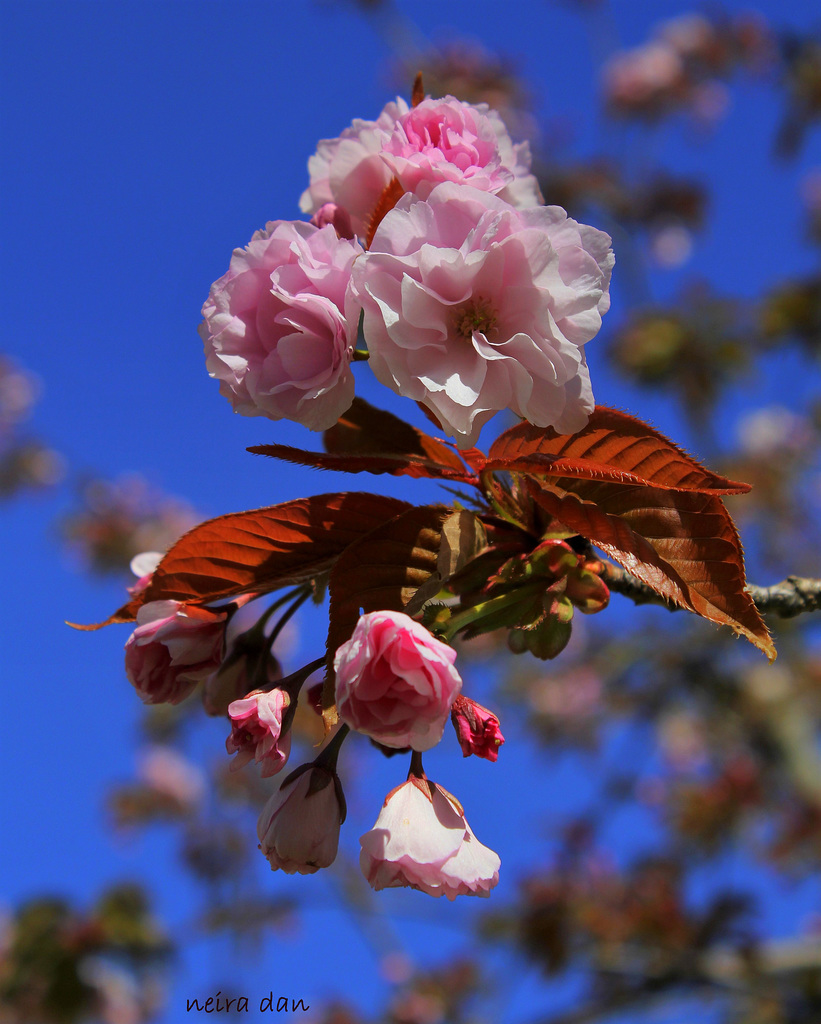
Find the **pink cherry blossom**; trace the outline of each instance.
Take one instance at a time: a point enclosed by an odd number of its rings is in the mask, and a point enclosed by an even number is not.
[[[347,212],[353,234],[365,239],[371,219],[382,193],[395,175],[403,189],[425,197],[438,182],[454,181],[495,193],[514,206],[532,206],[543,202],[536,178],[530,173],[531,157],[527,141],[514,145],[500,115],[485,104],[469,104],[449,96],[442,99],[426,99],[412,109],[400,98],[386,106],[376,121],[357,120],[336,139],[321,140],[316,154],[309,161],[310,185],[299,200],[302,211],[314,215],[314,223],[330,223],[328,212],[320,214],[325,207],[334,206],[334,225],[344,237],[347,226],[340,211]]]
[[[455,700],[451,713],[451,717],[464,757],[474,755],[495,762],[498,757],[498,748],[504,741],[498,717],[480,704],[460,694]]]
[[[315,214],[327,203],[335,203],[346,210],[350,218],[354,234],[363,238],[367,235],[370,218],[379,198],[391,179],[391,171],[380,155],[386,130],[390,131],[398,118],[410,109],[405,101],[399,98],[394,102],[388,103],[375,121],[356,119],[338,138],[319,141],[317,153],[308,160],[310,185],[300,198],[300,208],[304,213]]]
[[[340,646],[335,655],[336,703],[340,719],[355,729],[390,747],[409,747],[421,751],[431,748],[441,739],[451,706],[463,683],[454,665],[457,653],[404,613],[389,611],[367,613],[361,617],[350,640]]]
[[[306,770],[285,779],[279,790],[272,795],[259,817],[257,830],[261,849],[273,870],[282,870],[287,873],[313,874],[320,868],[329,866],[336,858],[340,826],[344,815],[338,777],[334,773],[317,766],[306,766]]]
[[[496,194],[514,205],[530,206],[541,203],[542,199],[535,177],[530,172],[530,156],[528,144],[513,145],[501,118],[485,104],[473,105],[448,96],[442,99],[426,99],[398,118],[391,131],[385,133],[382,158],[405,190],[425,198],[436,184],[446,181],[461,183]]]
[[[231,765],[231,770],[238,770],[253,759],[262,766],[261,773],[263,777],[273,776],[283,768],[290,753],[291,739],[290,731],[282,735],[283,717],[290,704],[290,696],[283,690],[276,688],[268,692],[254,691],[242,699],[233,701],[228,708],[228,715],[232,722],[232,732],[226,741],[227,753],[237,755]]]
[[[671,19],[660,24],[658,31],[660,38],[670,45],[682,58],[703,62],[707,65],[714,63],[717,53],[721,53],[723,47],[715,26],[702,14],[688,13]]]
[[[462,448],[474,445],[481,428],[498,410],[509,409],[540,427],[552,427],[560,433],[574,433],[585,426],[594,403],[583,347],[600,329],[602,315],[609,307],[609,285],[614,259],[608,234],[574,221],[558,206],[516,209],[498,197],[461,184],[445,183],[436,187],[426,201],[406,194],[381,222],[370,249],[354,266],[352,283],[364,308],[364,331],[370,353],[370,365],[380,383],[428,408]]]
[[[486,896],[497,883],[500,860],[497,854],[478,841],[466,821],[461,808],[453,798],[438,786],[426,780],[411,778],[387,797],[373,829],[360,838],[361,847],[360,864],[366,879],[375,890],[405,886],[418,889],[433,896],[446,895],[451,901],[458,895]]]
[[[145,603],[137,612],[137,627],[125,644],[125,665],[127,677],[146,704],[179,703],[189,695],[198,683],[216,670],[220,664],[223,651],[226,614],[188,606],[173,600]]]
[[[321,228],[303,222],[275,221],[256,233],[247,247],[234,252],[228,272],[213,284],[202,311],[205,321],[200,327],[209,375],[220,380],[220,391],[242,415],[291,419],[313,430],[326,430],[349,408],[355,391],[350,365],[358,329],[359,309],[349,288],[351,267],[361,248],[357,242],[339,237],[331,224]]]

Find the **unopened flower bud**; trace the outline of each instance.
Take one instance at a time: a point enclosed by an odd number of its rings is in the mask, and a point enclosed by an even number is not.
[[[137,627],[125,644],[125,664],[127,677],[137,690],[144,702],[149,704],[166,703],[177,704],[186,698],[199,682],[214,672],[222,658],[226,614],[183,604],[173,600],[148,602],[137,611]]]
[[[498,757],[498,748],[504,741],[498,717],[484,707],[469,698],[459,695],[456,699],[451,711],[451,718],[464,756],[475,755],[495,762]]]
[[[340,826],[344,816],[341,786],[337,775],[326,768],[315,765],[305,765],[287,778],[263,809],[258,822],[258,833],[260,848],[274,870],[280,869],[287,873],[311,874],[333,863],[337,853]]]
[[[330,202],[322,205],[311,218],[311,223],[320,228],[324,227],[329,224],[333,226],[339,238],[354,239],[354,234],[350,215],[346,209],[334,203]]]

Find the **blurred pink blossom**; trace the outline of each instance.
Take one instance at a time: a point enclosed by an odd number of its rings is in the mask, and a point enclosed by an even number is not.
[[[716,80],[709,80],[696,84],[691,91],[689,101],[691,112],[703,126],[709,128],[726,116],[731,106],[731,93],[725,84]]]
[[[676,268],[686,263],[692,254],[693,246],[693,234],[683,223],[672,221],[653,227],[650,236],[650,251],[656,263],[665,268]]]
[[[202,519],[187,503],[158,491],[137,474],[129,474],[115,480],[89,479],[80,490],[81,507],[63,520],[61,530],[66,540],[79,552],[96,572],[122,572],[132,558],[148,551],[165,551],[183,534]]]
[[[142,1024],[159,1009],[162,999],[156,999],[162,993],[155,993],[155,998],[146,1005],[146,994],[134,974],[123,967],[100,956],[90,956],[81,961],[79,969],[80,978],[95,990],[98,1003],[97,1014],[102,1024]]]
[[[784,406],[773,405],[754,410],[744,415],[738,424],[737,433],[744,453],[755,458],[769,458],[803,454],[810,448],[813,437],[812,426],[808,420]]]
[[[593,714],[599,709],[603,688],[601,677],[593,669],[581,667],[566,670],[562,675],[540,677],[531,685],[528,692],[529,704],[536,713],[560,718],[575,719],[585,718]]]
[[[659,37],[669,45],[683,58],[705,60],[709,57],[711,48],[717,44],[717,36],[715,28],[711,22],[701,14],[690,12],[663,22],[659,29]]]
[[[379,972],[381,976],[394,985],[398,985],[408,981],[414,975],[414,965],[412,959],[404,952],[397,950],[383,956],[379,963]]]
[[[649,42],[637,48],[616,53],[605,66],[603,73],[603,86],[607,102],[616,110],[629,111],[639,110],[648,113],[658,113],[677,97],[685,82],[685,71],[683,62],[677,50],[668,42],[661,40]]]
[[[40,382],[34,375],[18,366],[15,362],[4,355],[0,355],[0,438],[15,424],[25,419],[38,398],[40,390]]]
[[[153,746],[144,751],[141,757],[139,768],[139,775],[152,789],[169,797],[183,807],[192,807],[201,801],[206,789],[206,781],[202,771],[171,747],[163,746]]]
[[[454,666],[456,652],[407,615],[392,611],[379,611],[361,616],[350,640],[340,646],[335,657],[337,709],[341,720],[353,728],[390,747],[410,747],[419,751],[427,750],[440,741],[453,702],[461,688],[462,680]]]
[[[663,754],[673,769],[678,772],[692,772],[706,764],[708,759],[707,738],[705,731],[705,723],[697,716],[683,709],[677,709],[665,714],[658,723],[658,741]]]

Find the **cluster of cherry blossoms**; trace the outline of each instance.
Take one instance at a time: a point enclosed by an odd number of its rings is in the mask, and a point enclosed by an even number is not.
[[[208,370],[238,413],[290,419],[316,431],[332,428],[354,403],[353,360],[367,360],[380,383],[423,406],[464,451],[496,412],[508,409],[537,427],[570,434],[585,427],[595,406],[583,346],[597,333],[608,304],[613,255],[607,234],[574,221],[560,207],[543,205],[526,142],[514,146],[497,112],[452,98],[424,99],[417,79],[412,106],[397,98],[373,121],[356,121],[336,139],[323,141],[309,162],[310,182],[300,205],[311,221],[272,221],[234,254],[228,272],[211,287],[201,328]],[[436,896],[487,895],[498,881],[499,857],[474,837],[458,799],[425,777],[421,757],[441,740],[450,718],[463,753],[496,761],[503,738],[498,717],[463,694],[450,633],[435,634],[403,610],[365,610],[345,642],[330,645],[327,654],[284,678],[270,648],[287,620],[312,593],[310,579],[274,602],[252,628],[227,642],[226,630],[238,608],[271,588],[233,587],[231,604],[152,598],[159,556],[146,555],[132,566],[140,579],[131,590],[137,627],[126,644],[126,673],[144,702],[178,704],[201,685],[206,710],[232,721],[226,747],[236,769],[255,761],[264,778],[283,772],[291,752],[291,730],[301,690],[314,671],[326,664],[326,684],[307,688],[307,703],[323,714],[329,734],[316,759],[288,773],[262,811],[258,824],[260,847],[273,869],[310,874],[334,862],[346,806],[336,764],[342,742],[353,729],[387,752],[411,752],[408,780],[388,794],[373,829],[361,837],[361,870],[374,889],[406,885]],[[511,591],[523,586],[546,594],[514,606],[523,628],[534,632],[518,646],[551,658],[566,643],[573,602],[590,612],[606,604],[607,587],[573,574],[584,559],[556,538],[538,548],[570,563],[552,573],[512,560],[502,545],[501,576],[487,562],[457,590],[472,622],[477,601],[512,608]],[[328,718],[330,679],[333,715]]]
[[[373,122],[357,121],[337,139],[323,141],[309,163],[310,183],[300,202],[311,222],[272,221],[235,255],[203,307],[206,362],[237,412],[288,419],[323,432],[324,453],[271,444],[248,450],[321,469],[426,477],[462,486],[459,503],[422,505],[362,491],[318,495],[208,520],[181,537],[165,555],[139,556],[130,601],[106,621],[137,623],[126,645],[126,674],[145,702],[178,704],[200,689],[205,711],[231,720],[226,746],[237,770],[255,761],[262,777],[285,776],[258,817],[259,846],[275,871],[313,873],[335,860],[346,804],[337,765],[342,744],[353,730],[387,753],[410,753],[408,777],[387,795],[373,828],[360,838],[362,872],[375,889],[405,885],[436,896],[487,895],[498,881],[499,857],[475,838],[458,800],[426,777],[421,758],[442,740],[449,718],[463,753],[496,761],[503,738],[498,717],[465,695],[452,640],[505,630],[510,650],[552,660],[567,646],[574,612],[598,613],[624,575],[595,556],[594,545],[628,571],[633,581],[665,601],[743,634],[772,660],[776,650],[746,586],[740,541],[721,496],[746,492],[749,485],[714,474],[649,425],[620,411],[594,406],[584,351],[607,309],[613,256],[607,234],[572,221],[560,207],[541,205],[526,143],[515,146],[496,112],[452,99],[424,99],[418,79],[410,106],[397,99]],[[285,676],[272,651],[279,635],[304,602],[328,592],[329,622],[325,654]],[[415,401],[455,439],[457,448],[354,396],[353,362],[367,360],[380,383]],[[315,759],[287,772],[299,706],[321,715],[326,737]],[[504,409],[524,419],[495,438],[486,454],[473,445],[486,421]],[[238,609],[283,588],[250,628],[238,633]],[[321,667],[324,681],[305,686]]]
[[[462,680],[454,665],[457,653],[404,613],[386,611],[362,615],[351,639],[337,650],[335,658],[337,704],[341,725],[315,760],[290,772],[264,808],[257,823],[260,847],[274,869],[306,874],[330,865],[336,857],[340,827],[345,817],[345,801],[336,765],[341,743],[352,727],[385,748],[414,751],[408,780],[388,795],[373,829],[361,837],[363,871],[372,887],[410,886],[434,895],[487,894],[498,880],[499,857],[475,839],[457,799],[424,776],[420,753],[440,742],[449,718],[465,756],[473,754],[495,761],[503,738],[496,715],[461,694]],[[237,605],[215,612],[170,601],[143,604],[137,627],[126,643],[126,673],[145,703],[181,703],[201,681],[206,708],[219,714],[232,694],[245,694],[226,705],[232,729],[225,745],[236,770],[255,760],[264,778],[283,770],[291,752],[291,727],[301,686],[324,659],[319,659],[283,680],[270,653],[271,635],[264,631],[264,620],[235,639],[226,652],[225,627]],[[286,613],[293,611],[307,595],[300,592]]]
[[[535,425],[571,433],[584,426],[595,405],[583,346],[596,335],[609,304],[609,282],[614,260],[608,234],[570,219],[562,208],[543,205],[526,142],[514,145],[499,115],[483,105],[420,97],[411,108],[401,98],[388,104],[375,121],[356,120],[337,140],[323,140],[309,162],[310,182],[299,203],[312,221],[273,221],[255,234],[246,248],[235,250],[228,272],[211,287],[201,327],[208,369],[238,413],[296,420],[312,430],[327,430],[349,407],[354,397],[353,359],[365,356],[378,380],[398,394],[421,403],[462,448],[473,446],[483,425],[499,410],[509,409]],[[356,351],[360,318],[368,355]]]

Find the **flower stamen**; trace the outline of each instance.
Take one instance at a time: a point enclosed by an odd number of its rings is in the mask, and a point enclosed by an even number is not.
[[[472,338],[473,334],[478,332],[488,337],[496,330],[498,315],[486,300],[478,297],[456,311],[455,326],[456,333],[461,337],[468,339]]]

